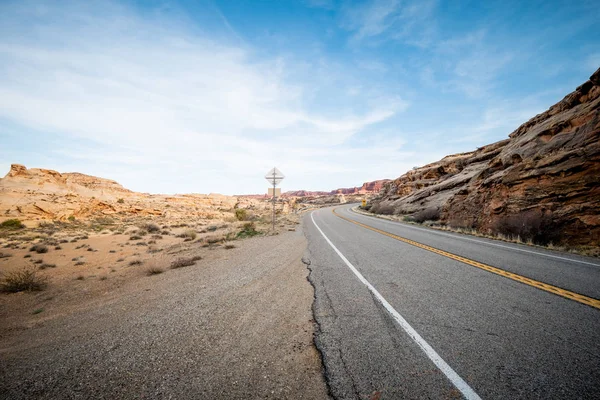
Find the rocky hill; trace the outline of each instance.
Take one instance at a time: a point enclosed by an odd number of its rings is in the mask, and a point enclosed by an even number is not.
[[[7,219],[17,218],[29,224],[35,224],[35,221],[61,221],[99,218],[106,217],[114,218],[145,217],[162,217],[174,220],[184,220],[189,218],[222,219],[231,218],[235,208],[243,208],[260,211],[272,207],[267,202],[250,199],[239,199],[235,197],[216,194],[154,195],[130,191],[114,181],[78,173],[60,173],[54,170],[33,168],[29,169],[19,164],[13,164],[5,177],[0,180],[0,222]],[[278,206],[283,207],[282,212],[286,213],[290,206],[290,202],[283,202]]]
[[[416,221],[435,220],[450,226],[471,228],[486,233],[499,233],[516,236],[542,244],[546,243],[596,246],[600,245],[600,68],[583,84],[545,112],[536,116],[511,133],[508,139],[479,148],[475,151],[447,156],[441,160],[413,170],[386,184],[380,193],[369,205],[372,212],[386,214],[405,214]]]

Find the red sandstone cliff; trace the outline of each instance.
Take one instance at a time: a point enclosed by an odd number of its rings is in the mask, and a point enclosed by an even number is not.
[[[418,219],[439,219],[441,223],[457,227],[469,227],[485,232],[512,234],[541,243],[566,244],[600,246],[600,68],[582,85],[548,110],[526,122],[509,135],[508,139],[480,148],[473,152],[452,155],[407,173],[387,184],[376,199],[371,202],[371,211],[381,213],[410,214]]]

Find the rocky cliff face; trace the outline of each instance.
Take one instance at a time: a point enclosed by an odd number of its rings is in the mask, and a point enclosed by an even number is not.
[[[410,214],[418,220],[429,219],[457,227],[467,227],[486,232],[516,235],[542,243],[600,246],[600,68],[582,85],[548,110],[523,124],[505,140],[480,148],[473,152],[448,156],[437,162],[415,169],[388,183],[371,203],[373,212],[381,213]]]

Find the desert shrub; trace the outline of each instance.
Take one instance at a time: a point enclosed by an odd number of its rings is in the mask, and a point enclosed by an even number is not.
[[[165,271],[161,268],[156,266],[151,266],[146,269],[146,275],[150,276],[160,274],[164,272]]]
[[[42,253],[47,253],[48,251],[48,247],[44,245],[40,244],[35,244],[37,245],[34,245],[28,250],[33,252],[34,251],[41,254]]]
[[[41,264],[39,268],[43,270],[43,269],[50,268],[56,268],[56,264],[42,263],[44,264]]]
[[[141,228],[144,230],[150,233],[156,233],[160,231],[161,229],[159,226],[153,223],[146,223],[141,226]]]
[[[196,257],[183,258],[179,258],[175,260],[172,262],[170,267],[171,269],[175,269],[189,266],[194,265],[197,260],[201,259],[201,257],[199,256],[194,256]]]
[[[23,291],[39,291],[44,289],[47,284],[47,278],[38,275],[36,269],[31,267],[26,267],[20,270],[8,273],[5,275],[0,283],[0,289],[5,292],[11,292],[11,293]]]
[[[77,266],[84,265],[85,263],[85,261],[78,261],[73,265]]]
[[[197,235],[197,233],[193,230],[189,229],[184,232],[176,236],[179,238],[184,238],[187,240],[192,240],[196,239]]]
[[[123,198],[119,198],[117,201],[117,203],[122,204],[124,203],[124,199]]]
[[[207,231],[213,232],[217,230],[218,228],[218,226],[214,225],[212,226],[207,227]]]
[[[70,222],[74,222],[76,220],[75,216],[72,215],[67,218]]]
[[[135,266],[143,264],[143,261],[141,260],[133,260],[129,262],[129,266]]]
[[[5,229],[21,229],[25,228],[25,226],[20,220],[16,219],[9,219],[0,223],[0,228]]]
[[[247,220],[248,217],[247,212],[245,209],[241,209],[237,208],[239,209],[235,209],[235,216],[238,221],[243,221]]]
[[[234,244],[227,244],[223,247],[226,249],[232,249],[236,247]]]
[[[519,238],[524,241],[530,241],[536,244],[542,245],[546,245],[551,242],[557,242],[560,238],[560,230],[557,225],[552,219],[551,215],[537,210],[530,210],[517,214],[508,215],[500,219],[493,225],[492,229],[495,233],[499,233],[510,237],[514,239]]]
[[[212,235],[212,236],[207,237],[203,240],[207,243],[210,244],[215,244],[224,241],[226,238],[223,236],[216,235]]]
[[[237,237],[239,238],[243,238],[250,237],[260,234],[256,229],[254,222],[248,222],[244,224],[242,229],[239,233],[238,231]]]
[[[424,210],[422,210],[418,212],[413,215],[413,221],[417,222],[418,223],[422,223],[425,221],[434,221],[439,220],[440,216],[439,208],[435,207],[431,207]]]
[[[388,215],[393,215],[395,210],[393,205],[389,203],[376,203],[370,208],[370,212],[377,214]]]
[[[133,235],[131,236],[130,236],[129,240],[138,240],[142,239],[142,237],[137,235]]]

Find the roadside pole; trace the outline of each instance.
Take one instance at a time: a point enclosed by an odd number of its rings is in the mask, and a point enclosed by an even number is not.
[[[264,177],[271,183],[273,187],[268,189],[269,194],[272,194],[272,230],[275,231],[276,217],[276,201],[278,193],[277,186],[285,177],[275,166],[273,169],[268,172]],[[279,189],[279,195],[281,190]]]

